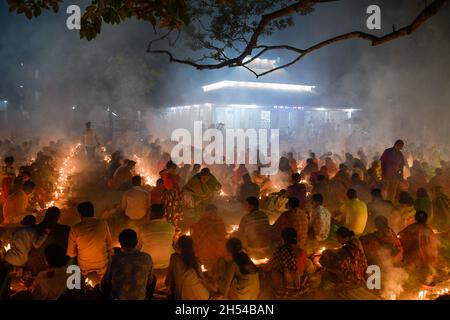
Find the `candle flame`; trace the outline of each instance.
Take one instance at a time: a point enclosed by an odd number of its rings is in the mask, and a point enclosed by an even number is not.
[[[6,252],[8,252],[11,248],[11,246],[9,242],[8,244],[4,246],[5,253]]]
[[[203,272],[207,272],[208,271],[203,264],[202,266],[201,264],[201,271]]]
[[[85,285],[92,288],[94,287],[92,280],[91,280],[88,278],[86,278],[85,281]]]
[[[252,258],[251,257],[251,261],[256,265],[260,265],[265,264],[269,261],[269,258],[258,259]]]

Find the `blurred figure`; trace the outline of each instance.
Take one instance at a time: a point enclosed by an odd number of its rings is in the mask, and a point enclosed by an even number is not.
[[[417,189],[417,197],[414,203],[414,209],[417,211],[415,212],[422,211],[426,212],[428,217],[427,221],[430,225],[431,224],[433,220],[433,210],[432,201],[428,194],[427,190],[424,188],[421,188]]]
[[[156,204],[162,204],[162,197],[165,190],[163,178],[162,180],[161,178],[157,180],[156,185],[151,191],[150,195],[151,201],[150,199],[151,205]]]
[[[404,142],[401,140],[397,140],[392,148],[389,148],[384,151],[380,159],[382,168],[383,186],[382,185],[383,198],[390,201],[393,203],[397,200],[396,199],[400,182],[403,180],[403,171],[406,164],[403,154],[401,151],[404,146]]]
[[[212,204],[207,205],[203,214],[199,221],[190,226],[190,232],[194,245],[194,249],[201,263],[205,265],[207,269],[211,269],[217,260],[226,256],[226,230],[224,221],[218,214],[218,210],[216,206]]]
[[[34,280],[32,288],[32,296],[33,300],[58,300],[62,298],[68,289],[67,288],[67,280],[70,274],[67,273],[67,264],[69,259],[66,255],[66,252],[64,248],[56,244],[51,244],[45,248],[44,253],[46,262],[49,267],[45,270],[41,271]]]
[[[85,125],[86,127],[84,131],[83,132],[83,142],[85,147],[87,158],[89,161],[95,160],[95,152],[96,148],[100,146],[97,136],[95,132],[91,127],[91,122],[87,122]]]
[[[438,258],[438,248],[439,242],[436,235],[427,223],[428,216],[424,211],[420,211],[415,214],[415,220],[416,222],[408,226],[399,233],[401,243],[404,250],[404,263],[409,270],[422,281],[427,283],[431,282],[428,278],[434,274],[436,265]]]
[[[250,197],[259,197],[260,195],[260,190],[259,186],[255,183],[253,183],[249,174],[245,174],[242,178],[243,178],[243,182],[240,186],[240,188],[238,194],[238,198],[240,202],[244,203],[247,198]]]
[[[166,211],[166,219],[173,223],[177,226],[179,222],[183,219],[183,210],[181,193],[180,188],[180,176],[176,173],[177,167],[175,163],[170,160],[166,164],[166,169],[160,172],[161,177],[163,180],[165,190],[162,195],[161,201]]]
[[[16,169],[14,166],[14,161],[15,163],[14,157],[10,156],[4,158],[4,165],[3,167],[2,165],[0,179],[1,177],[1,194],[2,202],[6,201],[10,193],[10,191],[13,185],[14,180],[17,174]]]
[[[375,217],[379,216],[383,216],[389,219],[394,208],[391,202],[383,199],[382,194],[380,189],[373,189],[371,193],[372,199],[367,205],[368,213],[368,219],[365,231],[367,232],[371,232],[375,231],[375,227],[374,223]]]
[[[123,162],[125,163],[117,169],[113,176],[109,181],[109,187],[116,190],[126,191],[132,187],[131,180],[132,182],[133,172],[136,166],[136,162],[132,160],[127,159]]]
[[[27,214],[27,210],[29,206],[30,197],[34,190],[35,184],[31,181],[27,181],[23,184],[22,188],[13,193],[9,195],[3,207],[3,224],[14,224],[20,222],[23,217]]]
[[[300,183],[301,181],[301,176],[298,172],[294,172],[291,177],[292,181],[292,185],[288,186],[287,191],[288,197],[294,197],[298,199],[299,201],[299,207],[301,208],[305,208],[307,192],[306,186],[304,183]]]
[[[433,199],[432,204],[433,208],[434,220],[433,219],[434,224],[438,230],[447,230],[450,225],[450,200],[446,193],[444,192],[444,188],[440,186],[437,186],[432,189],[433,195]]]

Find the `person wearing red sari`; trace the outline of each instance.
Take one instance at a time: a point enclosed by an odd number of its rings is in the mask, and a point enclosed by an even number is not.
[[[172,222],[176,226],[178,225],[179,221],[183,219],[183,214],[182,201],[179,184],[180,178],[176,171],[177,167],[175,163],[169,160],[166,165],[166,169],[160,172],[162,180],[163,178],[164,192],[163,190],[161,201],[165,208],[166,212],[166,220]]]
[[[203,214],[199,221],[190,226],[190,231],[194,244],[194,249],[201,263],[205,265],[207,269],[211,269],[218,259],[226,257],[226,230],[224,221],[218,214],[218,210],[216,206],[212,204],[207,205]]]
[[[369,265],[377,265],[382,266],[386,264],[391,265],[391,263],[399,263],[403,257],[403,249],[400,241],[395,232],[389,227],[388,220],[385,216],[376,216],[374,222],[377,231],[360,237],[360,240],[363,246]]]
[[[438,251],[439,243],[437,235],[434,232],[427,224],[428,215],[422,211],[418,211],[415,215],[416,222],[408,226],[402,231],[399,234],[401,243],[404,250],[404,258],[403,260],[406,267],[419,277],[425,279],[430,275],[434,273],[434,269],[438,260]]]

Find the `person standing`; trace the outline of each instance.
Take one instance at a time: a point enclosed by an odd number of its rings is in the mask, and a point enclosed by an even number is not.
[[[85,124],[86,128],[83,133],[83,140],[86,152],[87,158],[89,160],[94,160],[95,158],[95,152],[96,148],[100,146],[97,136],[95,132],[92,128],[91,126],[91,122],[88,122]]]
[[[404,167],[406,163],[403,153],[401,151],[404,146],[404,142],[401,140],[397,140],[394,145],[394,146],[385,150],[380,158],[382,170],[382,186],[383,198],[392,202],[395,203],[396,198],[398,190],[400,183],[403,179],[403,173]]]

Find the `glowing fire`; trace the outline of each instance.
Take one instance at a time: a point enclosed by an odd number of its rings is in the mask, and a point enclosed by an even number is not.
[[[9,242],[8,244],[4,246],[5,253],[6,252],[8,252],[11,248],[11,246]]]
[[[220,192],[220,196],[224,196],[223,197],[228,195],[222,190]]]
[[[318,249],[317,255],[322,255],[322,254],[326,249],[326,247],[322,247],[319,251]]]
[[[92,288],[94,287],[93,282],[93,281],[88,278],[86,278],[85,281],[85,285]]]
[[[251,258],[251,260],[255,265],[259,265],[266,264],[269,260],[269,258],[257,259]]]
[[[186,234],[186,236],[190,236],[191,234],[189,230]]]
[[[203,272],[207,272],[208,271],[203,264],[202,266],[201,264],[201,271]]]
[[[152,186],[156,186],[157,177],[154,176],[144,168],[142,159],[138,156],[135,153],[133,156],[136,162],[136,171],[144,180],[146,185]]]
[[[231,232],[234,232],[239,230],[239,225],[233,225],[229,226],[231,227]]]
[[[418,294],[418,299],[421,300],[425,300],[426,297],[428,292],[427,290],[421,290]]]

